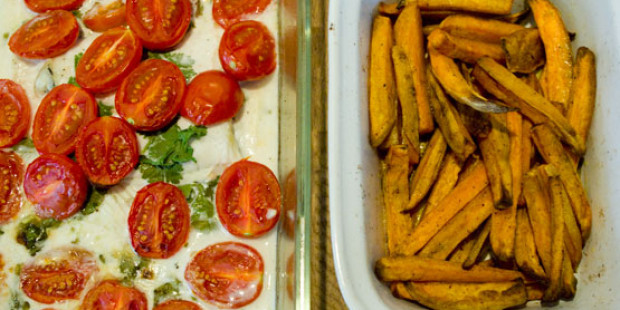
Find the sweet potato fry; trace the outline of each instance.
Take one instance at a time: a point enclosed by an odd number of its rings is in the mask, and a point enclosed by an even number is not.
[[[566,198],[562,193],[563,184],[554,167],[549,165],[544,168],[549,178],[549,187],[552,201],[551,206],[551,263],[550,270],[546,270],[549,280],[549,284],[543,296],[543,301],[550,302],[557,301],[560,297],[562,286],[562,273],[564,254],[564,229],[563,204],[566,203]]]
[[[426,74],[426,68],[424,48],[424,35],[422,29],[422,20],[418,6],[414,3],[406,5],[399,16],[394,26],[394,37],[396,44],[402,47],[409,60],[411,65],[411,69],[419,113],[419,130],[422,135],[433,131],[434,126],[429,104],[428,91],[428,84]]]
[[[544,94],[543,93],[542,87],[538,78],[536,75],[536,71],[523,77],[522,78],[523,81],[529,86],[533,89],[540,94]]]
[[[548,99],[552,102],[560,103],[563,108],[562,113],[565,113],[569,107],[570,94],[572,86],[573,65],[572,50],[569,35],[559,12],[555,6],[548,0],[527,0],[532,10],[534,18],[539,29],[540,36],[544,44],[546,59],[545,73],[546,93]]]
[[[519,209],[517,212],[517,229],[515,241],[515,260],[520,269],[527,275],[537,279],[545,279],[546,275],[540,263],[536,250],[534,237],[526,209]]]
[[[392,62],[391,57],[392,39],[392,27],[389,17],[377,16],[374,21],[372,34],[369,79],[369,106],[370,128],[370,142],[373,147],[379,146],[386,138],[390,133],[396,121],[397,115],[397,101]]]
[[[403,142],[409,146],[410,164],[418,164],[420,155],[419,152],[419,124],[418,109],[415,95],[415,91],[410,63],[408,58],[401,46],[395,45],[392,50],[392,55],[396,80],[396,85],[401,109],[402,123],[402,130],[401,128]]]
[[[529,6],[525,6],[522,10],[514,13],[496,17],[495,19],[509,23],[518,23],[525,19],[529,14],[531,10]]]
[[[386,160],[388,166],[383,179],[383,189],[384,205],[386,209],[386,225],[388,244],[388,252],[391,254],[398,254],[401,246],[405,243],[409,233],[413,228],[413,222],[411,216],[406,213],[402,213],[406,208],[408,200],[408,180],[409,162],[407,145],[396,145],[391,147]]]
[[[399,118],[397,114],[397,117],[396,121],[389,134],[385,139],[378,147],[379,149],[384,150],[389,150],[391,146],[401,144],[401,134],[402,128],[400,116]]]
[[[564,186],[562,188],[562,195],[566,197],[566,199],[562,201],[566,203],[563,206],[563,214],[565,226],[565,233],[564,242],[566,243],[566,247],[573,269],[576,269],[580,262],[582,257],[582,252],[583,242],[580,230],[567,193]]]
[[[479,146],[484,162],[491,187],[495,207],[499,209],[506,209],[511,205],[513,200],[512,175],[509,159],[510,153],[510,138],[506,121],[507,117],[506,114],[496,114],[490,116],[492,128],[487,137],[479,140]]]
[[[547,288],[543,284],[536,282],[525,283],[526,287],[527,300],[530,301],[537,300],[541,300],[544,294],[545,289]]]
[[[494,20],[471,16],[471,15],[458,14],[447,17],[441,22],[440,27],[441,29],[454,36],[474,40],[497,44],[501,44],[501,38],[508,36],[517,31],[524,29],[523,26],[497,20]]]
[[[463,263],[463,268],[468,269],[475,265],[485,244],[490,232],[491,223],[487,220],[483,227],[478,233],[469,252],[467,257]]]
[[[426,36],[430,35],[433,31],[439,28],[439,25],[437,24],[432,24],[423,27],[423,34]]]
[[[388,282],[395,281],[405,281],[428,282],[436,281],[457,282],[468,282],[473,283],[511,281],[519,279],[523,279],[523,275],[517,271],[488,267],[474,266],[471,270],[466,270],[461,267],[461,264],[457,263],[414,256],[387,256],[378,260],[375,265],[375,272],[380,280]]]
[[[448,10],[465,11],[479,13],[493,14],[500,15],[509,14],[512,8],[513,0],[496,0],[492,1],[484,0],[407,0],[408,3],[413,3],[417,2],[420,8],[424,10]]]
[[[461,264],[462,265],[466,260],[472,248],[475,241],[475,239],[470,236],[462,242],[461,243],[457,248],[450,256],[448,260],[449,262]]]
[[[490,310],[493,309],[502,309],[511,308],[523,305],[527,302],[527,296],[525,286],[523,281],[515,281],[511,282],[473,283],[448,283],[444,282],[410,283],[406,285],[412,299],[427,307],[434,309],[465,310],[482,309]]]
[[[394,17],[399,15],[401,13],[405,6],[403,1],[397,1],[399,2],[390,3],[380,2],[378,6],[378,12],[383,15]]]
[[[425,153],[417,169],[411,182],[411,193],[408,205],[408,209],[414,209],[419,203],[426,195],[434,183],[447,149],[446,141],[440,131],[436,131],[432,137]]]
[[[407,290],[406,286],[404,282],[392,282],[390,286],[393,295],[398,298],[409,300],[413,300],[411,296]]]
[[[572,299],[576,292],[577,281],[574,275],[574,270],[571,264],[571,262],[566,251],[564,251],[564,256],[562,264],[561,292],[562,298],[567,299]]]
[[[444,55],[454,59],[458,59],[466,63],[475,64],[478,59],[484,57],[490,57],[499,62],[504,63],[506,59],[506,55],[500,44],[491,43],[453,36],[441,29],[435,29],[428,37],[429,46],[435,49]]]
[[[445,260],[456,247],[471,234],[475,232],[478,228],[493,212],[494,208],[490,190],[488,187],[471,201],[442,228],[421,250],[418,255],[431,258]]]
[[[572,101],[567,117],[569,122],[575,129],[577,137],[581,139],[584,143],[587,139],[594,109],[596,93],[596,69],[595,56],[592,51],[584,47],[580,47],[577,52],[574,69]]]
[[[540,172],[543,167],[531,169],[524,177],[523,188],[523,192],[526,202],[530,223],[532,227],[536,249],[540,258],[545,271],[549,271],[551,267],[551,203],[548,191],[543,178],[547,177]]]
[[[443,198],[450,193],[456,184],[462,167],[455,155],[451,150],[445,156],[437,177],[430,194],[429,195],[427,201],[426,211],[429,212],[434,209]]]
[[[531,138],[531,133],[532,123],[527,119],[523,117],[522,132],[522,143],[521,141],[522,148],[522,152],[521,156],[522,166],[521,170],[523,175],[524,175],[530,170],[532,161],[535,154]],[[522,189],[520,197],[518,199],[518,206],[525,206],[525,200]]]
[[[505,51],[505,56],[507,68],[512,72],[525,73],[530,73],[534,71],[544,64],[545,60],[545,53],[542,42],[540,38],[538,30],[527,28],[516,32],[506,37],[501,40],[503,50]]]
[[[539,125],[532,129],[534,143],[542,156],[546,162],[556,167],[570,200],[572,207],[580,227],[583,240],[587,240],[590,233],[592,218],[591,208],[584,189],[579,177],[569,157],[563,148],[561,143],[547,125]]]

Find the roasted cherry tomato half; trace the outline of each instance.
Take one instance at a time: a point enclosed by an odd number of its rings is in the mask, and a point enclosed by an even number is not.
[[[43,154],[36,159],[27,167],[24,183],[24,191],[29,201],[35,204],[35,213],[42,218],[54,218],[59,220],[67,218],[71,216],[80,210],[86,200],[88,189],[88,183],[80,167],[74,162],[66,156],[54,154]]]
[[[142,40],[145,47],[152,50],[166,50],[171,48],[178,44],[183,38],[190,24],[192,10],[192,6],[189,0],[161,0],[157,1],[147,0],[127,0],[126,5],[126,17],[127,23],[130,27]]]
[[[23,179],[24,169],[23,162],[17,153],[0,151],[0,224],[4,224],[16,216],[20,210],[22,200],[20,190]]]
[[[75,153],[77,161],[91,182],[103,186],[110,186],[118,183],[134,169],[138,162],[139,152],[136,134],[127,122],[119,118],[109,116],[98,118],[86,125],[79,135]]]
[[[25,135],[28,129],[30,122],[30,104],[24,89],[18,84],[10,80],[4,79],[0,79],[0,148],[12,146],[19,142]]]
[[[153,309],[155,310],[201,310],[202,308],[193,302],[180,300],[171,300],[160,304]]]
[[[105,32],[95,39],[88,48],[79,62],[76,69],[76,80],[79,85],[88,90],[97,93],[109,92],[117,88],[123,80],[140,62],[142,55],[142,45],[139,38],[129,29],[119,28],[114,28]]]
[[[189,84],[187,94],[180,112],[182,116],[191,120],[194,124],[206,126],[230,119],[236,115],[244,101],[244,95],[237,81],[229,75],[224,72],[218,71],[206,71],[195,77]]]
[[[63,84],[54,88],[44,97],[39,106],[34,120],[32,136],[33,142],[37,150],[41,153],[52,153],[66,155],[72,153],[75,149],[78,134],[85,125],[96,118],[98,109],[95,99],[92,95],[80,88],[70,84]]]
[[[33,59],[41,59],[55,57],[64,53],[74,45],[79,35],[79,27],[76,19],[71,12],[60,10],[56,10],[40,14],[24,24],[10,37],[9,44],[10,50],[15,54],[21,57]]]
[[[29,9],[36,12],[41,13],[51,10],[60,10],[71,11],[79,9],[82,5],[85,0],[25,0],[25,3]]]
[[[180,69],[173,63],[158,59],[150,59],[141,63],[123,82],[117,91],[115,99],[115,107],[120,116],[126,120],[135,128],[142,131],[152,131],[160,129],[169,124],[176,116],[180,110],[185,92],[186,84],[185,78]]]
[[[221,27],[227,28],[230,25],[243,19],[249,15],[256,14],[263,12],[268,5],[270,4],[271,0],[214,0],[212,11],[213,17]]]
[[[34,260],[23,267],[20,276],[21,287],[25,294],[32,299],[40,303],[49,304],[60,301],[78,299],[80,296],[86,284],[97,269],[97,263],[92,253],[83,249],[72,247],[67,248],[60,248],[37,255]]]
[[[238,308],[253,302],[261,293],[263,282],[264,264],[261,255],[253,248],[245,244],[234,242],[225,242],[209,246],[197,253],[186,267],[185,278],[193,292],[200,298],[221,308]]]
[[[125,19],[126,11],[124,2],[120,0],[117,0],[106,5],[96,3],[84,16],[83,21],[86,27],[97,32],[102,32],[125,24]]]
[[[239,81],[254,80],[260,79],[272,73],[276,67],[276,50],[275,39],[269,31],[262,23],[255,21],[241,21],[230,26],[224,33],[219,46],[219,56],[221,64],[225,71]]]
[[[156,182],[145,187],[138,191],[132,205],[128,219],[128,224],[132,246],[139,255],[150,258],[168,258],[176,254],[187,241],[190,227],[190,209],[181,190],[175,186],[162,182]]]
[[[216,196],[217,213],[223,226],[233,235],[241,237],[257,237],[263,235],[275,226],[279,217],[281,205],[280,187],[277,178],[270,169],[262,164],[245,160],[241,160],[228,167],[221,176],[217,187]]]
[[[79,309],[84,310],[144,310],[148,309],[148,304],[145,294],[134,288],[123,286],[118,281],[112,280],[104,280],[95,287],[90,290],[86,295]]]

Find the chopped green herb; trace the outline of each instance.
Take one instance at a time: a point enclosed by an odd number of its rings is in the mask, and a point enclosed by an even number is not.
[[[114,115],[113,114],[113,107],[111,106],[106,105],[101,101],[97,101],[99,114],[99,117],[110,116]]]
[[[32,217],[19,224],[17,235],[17,242],[25,246],[28,250],[31,256],[33,256],[42,249],[43,244],[48,236],[48,230],[57,227],[60,223],[60,221],[51,218],[42,220],[36,217]]]
[[[78,87],[81,87],[77,82],[75,77],[71,76],[71,78],[70,76],[67,83]]]
[[[144,179],[151,183],[162,181],[170,183],[177,184],[181,181],[183,168],[181,164],[192,161],[196,161],[193,155],[193,148],[189,145],[193,139],[202,137],[206,135],[207,131],[206,127],[200,127],[192,126],[182,131],[178,125],[173,125],[161,134],[147,136],[148,142],[140,157],[140,164],[139,169]]]
[[[99,255],[99,260],[103,263],[105,264],[106,262],[105,256],[102,254]]]
[[[34,148],[34,144],[31,138],[25,137],[27,138],[24,138],[17,144],[12,147],[14,151],[20,148],[21,147]]]
[[[150,264],[150,260],[138,257],[131,254],[127,253],[122,256],[120,260],[119,267],[120,272],[124,275],[121,281],[126,285],[131,285],[138,275],[139,273],[144,276],[144,272],[148,270]]]
[[[73,244],[78,244],[80,240],[79,237],[76,237],[75,239],[70,242]]]
[[[72,14],[77,18],[81,18],[82,17],[82,13],[78,10],[74,10],[73,12],[72,10]]]
[[[10,34],[7,32],[6,31],[3,35],[4,40],[5,39],[8,39]]]
[[[79,62],[84,55],[84,52],[79,52],[81,53],[77,53],[74,57],[74,67],[77,68]]]
[[[156,53],[152,52],[148,52],[148,58],[161,59],[169,61],[177,65],[185,77],[188,82],[197,74],[192,67],[196,61],[189,56],[179,52]]]
[[[90,194],[86,203],[84,207],[81,211],[81,214],[86,215],[88,215],[98,211],[99,206],[100,206],[104,199],[106,191],[105,190],[101,190],[94,187],[91,188]]]
[[[4,233],[4,231],[0,230],[0,235],[3,235]]]
[[[203,15],[204,8],[201,0],[197,0],[195,6],[194,17],[199,17]]]
[[[30,308],[30,304],[26,301],[25,301],[19,296],[17,292],[12,292],[11,297],[11,301],[9,307],[10,310],[29,310]]]
[[[191,219],[191,224],[193,228],[203,231],[207,231],[213,229],[217,223],[215,218],[214,203],[213,205],[215,188],[219,180],[219,175],[217,178],[209,182],[205,185],[198,183],[188,184],[179,186],[189,204],[190,204],[192,210]]]
[[[15,265],[14,270],[15,275],[20,276],[22,270],[23,264],[24,263],[20,263]]]
[[[165,301],[169,299],[176,299],[180,297],[179,291],[179,287],[181,283],[177,278],[172,282],[168,282],[154,289],[154,305],[158,305],[160,302]]]

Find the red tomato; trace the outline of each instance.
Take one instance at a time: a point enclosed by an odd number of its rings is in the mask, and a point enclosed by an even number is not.
[[[182,104],[186,86],[186,82],[182,72],[175,64],[164,60],[150,59],[143,62],[123,81],[116,94],[115,103],[116,111],[136,129],[144,131],[154,131],[162,128],[169,124],[177,115]]]
[[[24,191],[29,201],[35,204],[35,213],[43,218],[54,218],[59,220],[68,218],[79,211],[86,199],[88,190],[88,183],[82,171],[78,165],[66,156],[54,154],[45,154],[40,156],[36,159],[27,167],[24,184]]]
[[[237,81],[233,79],[230,75],[220,71],[206,71],[195,77],[188,86],[188,92],[183,104],[181,111],[181,115],[191,120],[194,124],[206,126],[230,119],[236,115],[244,101],[244,95]]]
[[[19,212],[21,204],[21,196],[20,189],[23,179],[24,168],[21,158],[15,152],[6,152],[0,151],[0,224],[4,224],[16,216]]]
[[[98,118],[86,125],[79,135],[76,147],[76,157],[77,161],[87,175],[89,180],[96,184],[104,186],[110,186],[118,183],[134,169],[138,162],[139,151],[136,134],[127,122],[119,118],[109,116]]]
[[[271,0],[215,0],[213,3],[212,13],[214,18],[222,27],[226,28],[230,25],[244,18],[248,15],[257,14],[263,12],[268,5],[270,4]]]
[[[87,293],[80,307],[80,310],[144,310],[148,309],[148,304],[145,294],[134,288],[123,286],[118,281],[112,280],[105,280],[101,282]]]
[[[232,234],[239,237],[257,237],[263,235],[275,226],[279,218],[281,201],[280,188],[277,178],[269,168],[261,164],[243,159],[233,164],[226,169],[221,176],[217,187],[216,196],[217,213],[223,226]]]
[[[35,147],[41,153],[52,153],[66,155],[72,153],[75,149],[78,134],[85,125],[97,117],[98,108],[95,99],[92,95],[80,88],[70,84],[63,84],[54,88],[44,97],[39,106],[34,120],[32,137]]]
[[[72,47],[78,39],[79,33],[79,27],[76,19],[71,12],[61,10],[56,10],[40,14],[24,24],[14,33],[10,36],[9,45],[10,50],[17,55],[25,58],[40,59],[55,57],[64,53]]]
[[[125,24],[125,17],[126,13],[125,9],[125,5],[121,0],[117,0],[106,5],[103,5],[97,2],[84,16],[83,21],[86,27],[97,32],[102,32]]]
[[[80,295],[91,276],[97,269],[97,264],[92,253],[79,248],[60,248],[38,255],[34,260],[23,267],[20,276],[21,287],[25,294],[32,299],[41,303],[49,304],[60,301],[75,299],[79,299]]]
[[[129,26],[142,40],[145,47],[152,50],[167,50],[178,44],[183,38],[190,24],[191,18],[192,7],[189,0],[160,0],[156,1],[148,0],[127,0],[126,18]]]
[[[143,257],[154,258],[168,258],[176,254],[186,242],[189,234],[190,224],[190,209],[181,190],[175,186],[162,182],[156,182],[141,189],[136,195],[129,214],[128,223],[132,245],[136,252]]]
[[[85,52],[83,57],[80,60],[76,69],[76,80],[79,85],[88,90],[97,93],[108,92],[117,88],[125,77],[138,65],[142,56],[142,46],[140,41],[131,30],[118,27],[107,31],[94,40]]]
[[[201,310],[201,307],[196,304],[192,302],[180,300],[170,300],[155,307],[153,310]]]
[[[269,31],[262,23],[255,21],[241,21],[230,26],[224,33],[219,46],[219,56],[221,64],[225,71],[240,81],[253,80],[258,80],[272,73],[276,67],[275,39]]]
[[[25,3],[29,9],[36,12],[41,13],[51,10],[62,10],[71,11],[79,9],[82,5],[85,0],[25,0]]]
[[[197,253],[186,267],[185,278],[193,292],[200,298],[221,308],[237,308],[247,305],[256,299],[261,293],[263,281],[264,265],[261,255],[253,248],[245,244],[234,242],[225,242],[209,246]]]
[[[30,122],[30,104],[24,89],[18,84],[10,80],[4,79],[0,79],[0,148],[13,146],[24,137],[28,129]]]

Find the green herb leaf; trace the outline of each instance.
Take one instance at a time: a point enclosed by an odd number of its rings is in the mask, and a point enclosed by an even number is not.
[[[82,17],[82,13],[78,10],[74,10],[73,12],[72,10],[72,14],[77,18],[81,18]]]
[[[119,267],[120,272],[124,275],[121,282],[126,285],[131,285],[138,275],[140,271],[142,274],[149,269],[150,260],[144,258],[138,257],[130,253],[126,253],[120,258]]]
[[[177,184],[181,181],[183,168],[181,164],[175,164],[167,166],[155,165],[150,164],[146,163],[141,163],[139,167],[142,177],[150,183],[161,181],[173,184]]]
[[[11,295],[11,299],[9,307],[10,310],[29,310],[30,308],[30,304],[26,301],[23,300],[17,292],[12,292]]]
[[[71,76],[71,78],[70,76],[67,83],[78,87],[81,87],[77,82],[75,77]]]
[[[114,115],[113,114],[113,107],[111,106],[106,105],[101,101],[97,101],[98,109],[99,113],[99,117],[110,116]]]
[[[33,256],[42,249],[44,241],[48,238],[48,231],[60,225],[60,221],[51,218],[42,220],[36,217],[31,217],[24,222],[20,223],[18,227],[17,238],[16,236],[17,242],[25,246],[28,250],[31,256]]]
[[[219,180],[219,175],[217,178],[209,182],[205,185],[199,183],[187,184],[179,186],[190,206],[192,210],[190,221],[193,228],[203,231],[208,231],[216,227],[215,211],[214,204],[214,198],[215,188]]]
[[[160,302],[165,301],[169,299],[176,299],[180,298],[179,287],[181,283],[177,278],[172,282],[168,282],[154,289],[154,306],[158,305]]]
[[[202,4],[202,0],[197,0],[195,6],[194,17],[199,17],[203,15],[204,8]]]
[[[4,231],[0,230],[0,235],[3,235],[4,233]]]
[[[18,143],[12,147],[13,150],[17,150],[21,147],[32,148],[34,148],[34,144],[31,138],[25,137]]]
[[[101,205],[105,197],[106,190],[100,190],[94,187],[91,188],[90,194],[86,203],[84,207],[80,212],[84,215],[88,215],[98,211],[99,206]]]
[[[3,32],[3,37],[4,39],[8,39],[10,35],[9,32],[5,32],[4,34]]]
[[[98,256],[100,261],[105,264],[106,262],[105,256],[102,254],[101,254]]]
[[[152,52],[148,52],[147,58],[149,58],[166,60],[171,62],[178,66],[188,82],[193,78],[196,74],[192,66],[195,64],[195,60],[189,56],[179,52],[156,53]]]
[[[79,52],[81,53],[77,53],[74,57],[74,67],[77,68],[79,62],[84,55],[84,52]]]

